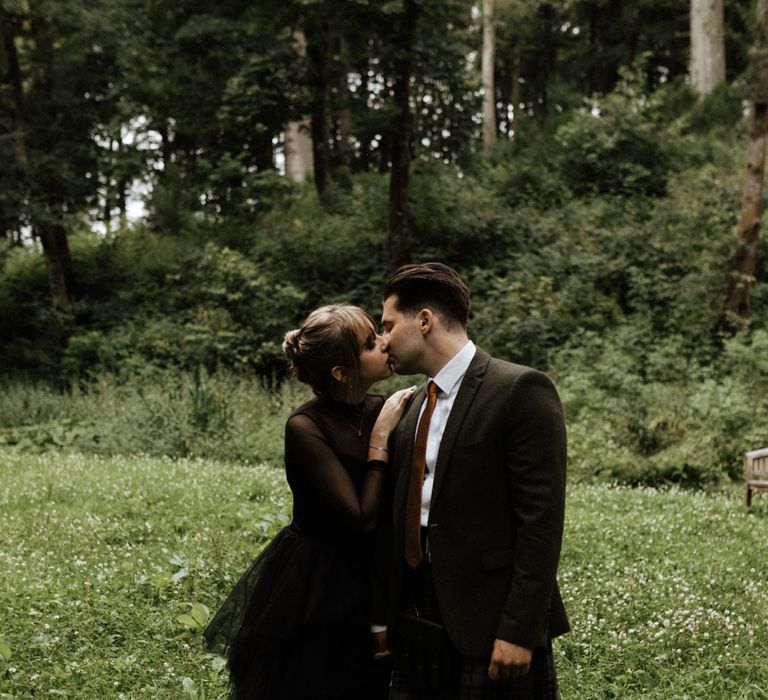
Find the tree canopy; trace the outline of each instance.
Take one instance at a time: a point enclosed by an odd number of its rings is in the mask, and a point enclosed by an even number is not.
[[[704,473],[730,468],[738,441],[757,430],[766,381],[766,259],[763,241],[756,242],[750,319],[736,336],[723,320],[735,248],[746,135],[744,101],[748,98],[750,47],[756,42],[754,6],[749,0],[725,0],[723,10],[726,79],[705,96],[689,86],[689,4],[680,0],[494,1],[496,146],[483,152],[481,55],[483,38],[481,3],[458,0],[232,0],[213,4],[190,0],[0,0],[0,316],[0,373],[52,379],[60,388],[90,384],[106,374],[125,382],[146,370],[254,372],[267,379],[283,375],[279,338],[315,305],[338,299],[359,303],[376,315],[379,291],[394,263],[441,258],[465,274],[474,293],[470,332],[482,345],[504,357],[552,371],[562,381],[574,419],[577,451],[592,454],[594,435],[620,444],[628,479],[661,472],[681,477],[710,411],[724,411],[723,429]],[[284,174],[285,134],[290,126],[313,144],[305,185]],[[673,414],[655,408],[664,390],[692,399]],[[715,409],[717,386],[729,386],[745,400]],[[129,211],[141,203],[144,213],[138,221]]]

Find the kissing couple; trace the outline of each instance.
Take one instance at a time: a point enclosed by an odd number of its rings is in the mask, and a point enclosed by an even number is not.
[[[310,385],[316,397],[292,411],[285,428],[285,473],[293,498],[293,517],[244,573],[203,633],[208,648],[227,656],[232,700],[456,700],[488,698],[538,700],[560,699],[551,640],[570,629],[556,578],[563,532],[566,471],[566,433],[561,403],[551,379],[539,371],[490,356],[468,338],[470,292],[458,272],[443,263],[404,265],[387,282],[382,294],[381,333],[368,313],[351,305],[324,306],[311,312],[300,328],[287,332],[282,347],[295,378]],[[384,396],[368,393],[375,383],[394,373],[426,376],[422,384]]]

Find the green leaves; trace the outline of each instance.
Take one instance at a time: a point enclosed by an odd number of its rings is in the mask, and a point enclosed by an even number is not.
[[[9,643],[2,639],[0,639],[0,664],[9,662],[12,657],[12,651]]]
[[[207,623],[210,616],[210,612],[206,605],[199,603],[190,604],[190,613],[180,615],[176,618],[178,622],[188,630],[194,632],[202,631]]]
[[[605,193],[662,195],[666,192],[666,184],[671,164],[671,158],[658,125],[654,122],[653,100],[649,100],[643,85],[643,63],[639,60],[633,68],[624,72],[625,80],[621,88],[601,99],[594,99],[573,115],[570,120],[559,129],[556,135],[557,142],[562,146],[563,171],[573,191],[580,194],[600,192]]]
[[[92,425],[82,425],[76,424],[70,419],[64,418],[60,420],[34,425],[0,429],[0,445],[14,445],[18,450],[36,453],[74,449],[84,449],[98,441],[98,430]]]

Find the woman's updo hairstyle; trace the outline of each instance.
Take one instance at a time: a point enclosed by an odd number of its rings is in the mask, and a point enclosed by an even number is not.
[[[294,375],[299,381],[309,384],[317,395],[328,394],[338,382],[330,373],[334,366],[341,366],[354,379],[359,367],[359,360],[361,349],[367,337],[375,334],[375,325],[370,316],[358,307],[344,304],[323,306],[311,312],[300,328],[288,331],[285,335],[282,347]]]

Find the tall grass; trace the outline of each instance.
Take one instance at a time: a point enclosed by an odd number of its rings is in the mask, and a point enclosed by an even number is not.
[[[285,421],[293,409],[312,397],[309,388],[295,381],[267,382],[257,377],[226,372],[209,375],[202,370],[194,372],[162,371],[147,366],[146,371],[125,382],[113,375],[106,374],[91,382],[73,386],[63,392],[53,390],[49,384],[11,380],[0,386],[0,443],[31,453],[66,450],[106,455],[133,454],[178,457],[203,457],[242,463],[264,463],[276,466],[282,464],[282,434]],[[396,387],[408,385],[408,378],[399,377],[381,383],[373,390],[389,393]]]
[[[224,373],[209,377],[203,372],[191,373],[154,371],[123,384],[108,374],[87,385],[74,386],[65,392],[54,392],[48,385],[23,382],[8,383],[0,389],[0,441],[30,453],[67,449],[100,454],[143,454],[174,457],[203,456],[245,463],[260,462],[276,465],[282,461],[282,444],[277,440],[289,411],[311,397],[308,389],[292,381],[270,387],[258,379]]]

